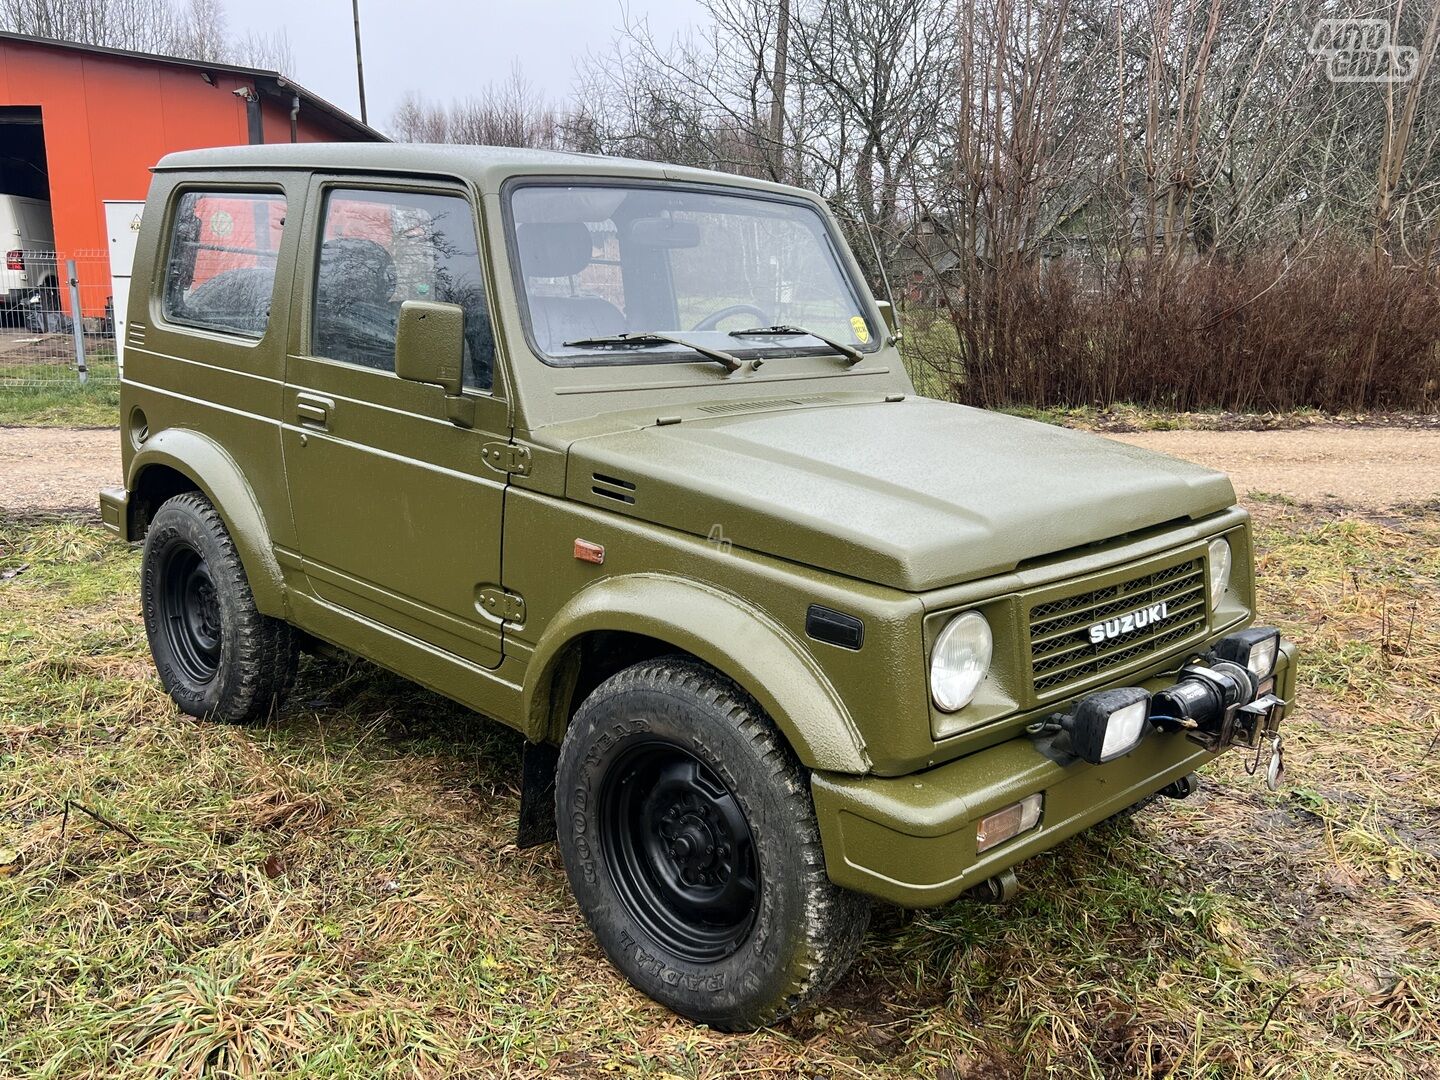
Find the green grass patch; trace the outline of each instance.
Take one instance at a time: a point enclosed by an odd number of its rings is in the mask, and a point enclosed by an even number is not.
[[[77,383],[58,383],[52,386],[25,387],[0,385],[0,426],[83,427],[117,427],[119,422],[119,384],[113,381],[93,381],[82,386]]]
[[[628,987],[604,961],[575,910],[554,848],[515,850],[519,737],[365,663],[306,659],[293,699],[269,725],[246,730],[206,724],[178,714],[156,685],[137,608],[138,556],[83,519],[0,519],[0,1075],[46,1077],[336,1077],[493,1076],[782,1077],[1418,1077],[1440,1069],[1440,524],[1422,513],[1372,521],[1282,504],[1257,507],[1263,610],[1301,644],[1302,711],[1288,722],[1290,788],[1270,794],[1233,753],[1207,770],[1199,794],[1108,823],[1020,867],[1021,897],[1005,908],[962,903],[915,915],[881,908],[854,969],[819,1006],[757,1035],[725,1036],[679,1021]]]

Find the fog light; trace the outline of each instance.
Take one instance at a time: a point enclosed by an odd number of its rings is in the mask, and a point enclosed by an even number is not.
[[[976,836],[976,852],[981,853],[1001,843],[1036,827],[1040,819],[1043,802],[1043,793],[1035,793],[1018,802],[1005,807],[983,818],[977,823]]]
[[[1061,719],[1061,727],[1069,733],[1073,752],[1085,760],[1095,764],[1108,762],[1133,750],[1146,733],[1149,708],[1149,694],[1142,687],[1123,687],[1100,692],[1083,699],[1078,704],[1074,713]]]
[[[1215,645],[1213,652],[1216,657],[1245,667],[1259,680],[1263,680],[1273,673],[1278,653],[1279,633],[1274,627],[1253,627],[1227,636]]]

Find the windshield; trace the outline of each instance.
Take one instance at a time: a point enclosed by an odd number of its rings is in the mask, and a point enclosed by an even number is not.
[[[617,335],[665,334],[737,356],[788,356],[836,352],[822,337],[866,352],[876,347],[876,332],[839,257],[823,216],[807,203],[774,197],[757,197],[678,187],[588,184],[533,184],[515,188],[509,196],[515,258],[535,345],[549,361],[569,366],[698,361],[694,351],[672,341],[619,339]],[[732,332],[773,327],[784,333],[732,336]]]

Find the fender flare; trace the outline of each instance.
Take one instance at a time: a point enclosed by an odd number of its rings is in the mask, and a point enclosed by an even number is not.
[[[134,496],[145,468],[162,464],[189,478],[215,506],[233,540],[245,571],[259,612],[278,618],[287,618],[286,592],[282,574],[261,509],[240,467],[217,441],[190,429],[169,428],[149,438],[131,460],[125,487]]]
[[[553,725],[552,687],[575,642],[594,630],[633,632],[662,640],[716,668],[752,695],[774,722],[807,768],[850,774],[866,773],[871,765],[861,737],[844,704],[815,659],[785,628],[733,595],[693,581],[662,574],[644,573],[601,579],[572,597],[550,622],[530,660],[523,694],[525,734],[536,742],[560,737]]]

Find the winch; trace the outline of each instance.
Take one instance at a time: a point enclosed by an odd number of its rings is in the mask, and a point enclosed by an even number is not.
[[[1271,752],[1265,780],[1273,791],[1283,779],[1283,741],[1278,729],[1287,703],[1274,693],[1276,664],[1280,643],[1279,631],[1272,627],[1253,627],[1222,638],[1209,652],[1191,659],[1177,671],[1174,684],[1152,693],[1140,687],[1112,688],[1079,700],[1073,711],[1032,728],[1033,734],[1058,728],[1068,734],[1073,754],[1098,765],[1130,753],[1152,726],[1164,731],[1184,731],[1188,738],[1214,753],[1236,746],[1257,751],[1249,772],[1256,771],[1264,745],[1269,744]]]

